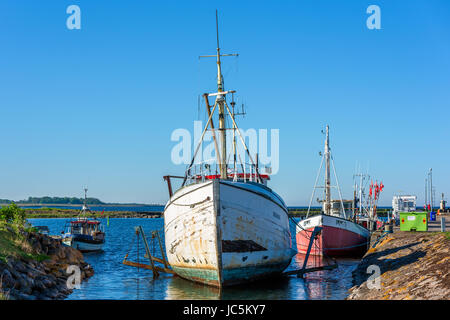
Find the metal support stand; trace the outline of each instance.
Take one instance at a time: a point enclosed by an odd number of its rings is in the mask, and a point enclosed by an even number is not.
[[[297,275],[298,277],[302,277],[304,272],[306,269],[307,264],[312,246],[315,239],[320,233],[322,229],[322,227],[320,227],[316,226],[313,231],[311,235],[311,236],[307,251],[303,265],[302,269],[303,273]]]
[[[176,273],[171,269],[169,264],[166,259],[163,249],[161,240],[157,231],[152,231],[152,238],[158,238],[159,246],[161,251],[162,259],[156,257],[151,254],[149,246],[143,230],[142,226],[137,226],[139,227],[135,227],[136,234],[141,236],[143,241],[146,252],[145,257],[150,261],[150,265],[146,264],[139,263],[139,256],[138,258],[138,262],[127,261],[128,253],[126,255],[122,263],[125,265],[152,270],[153,272],[153,277],[155,278],[159,277],[159,272],[169,273],[172,274]],[[155,265],[156,262],[160,263],[164,265],[164,267],[160,267]]]
[[[292,275],[296,274],[298,278],[303,278],[304,274],[307,273],[325,270],[331,270],[337,268],[337,263],[330,265],[311,268],[306,268],[308,260],[310,255],[311,249],[316,237],[319,235],[322,230],[322,227],[320,227],[316,226],[313,231],[311,235],[310,240],[304,262],[302,267],[300,270],[296,270],[284,272],[285,275]]]
[[[138,226],[137,228],[136,226],[136,233],[140,233],[142,237],[146,252],[152,268],[154,278],[160,277],[159,276],[159,274],[155,267],[152,255],[151,254],[145,234],[142,228],[142,226]]]

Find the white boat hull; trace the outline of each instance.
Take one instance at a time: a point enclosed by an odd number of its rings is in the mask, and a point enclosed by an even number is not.
[[[268,188],[257,184],[216,180],[190,185],[179,190],[173,195],[166,206],[164,214],[166,251],[168,260],[174,271],[183,278],[219,287],[242,283],[282,272],[289,264],[293,255],[287,210],[282,200]]]
[[[88,252],[101,251],[103,248],[104,243],[97,243],[99,244],[93,243],[82,242],[80,241],[74,240],[70,238],[67,238],[62,241],[65,245],[75,248],[74,249],[80,250],[82,252]]]

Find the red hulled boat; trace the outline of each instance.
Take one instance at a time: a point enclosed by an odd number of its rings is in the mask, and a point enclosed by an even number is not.
[[[324,255],[332,257],[360,257],[364,255],[368,248],[370,236],[369,230],[358,224],[348,219],[336,216],[324,214],[323,213],[308,218],[299,222],[296,235],[297,249],[299,253],[306,253],[307,251],[311,233],[315,226],[322,227],[322,231],[317,237],[311,249],[310,254],[315,255]]]
[[[331,158],[329,144],[329,128],[327,125],[326,130],[325,151],[323,155],[326,167],[325,182],[325,198],[322,202],[323,204],[321,213],[310,217],[309,214],[311,201],[309,206],[306,218],[298,223],[296,229],[296,235],[297,249],[299,253],[306,253],[314,227],[321,227],[321,232],[317,235],[310,252],[313,255],[322,255],[340,257],[360,257],[367,251],[370,241],[370,231],[364,227],[347,217],[343,200],[331,200],[330,169],[330,160]],[[316,187],[315,184],[311,202],[314,195]],[[322,163],[318,173],[318,177],[322,167]],[[339,186],[337,186],[340,195]]]

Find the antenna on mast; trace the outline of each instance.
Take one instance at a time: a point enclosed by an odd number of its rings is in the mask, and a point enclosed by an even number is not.
[[[87,193],[88,189],[86,186],[84,189],[85,198],[84,196],[84,203],[86,207],[87,199]]]
[[[217,78],[218,86],[218,92],[224,91],[223,90],[223,80],[221,72],[220,52],[219,40],[218,21],[218,12],[216,8],[216,30],[217,48],[217,58],[218,76],[217,74],[218,80]]]
[[[216,55],[212,55],[200,56],[200,58],[205,57],[215,57],[217,61],[217,89],[216,100],[215,105],[217,105],[219,110],[219,128],[218,128],[220,139],[221,149],[220,153],[221,157],[219,165],[220,169],[220,174],[223,179],[227,179],[226,138],[225,111],[225,95],[229,92],[224,92],[223,79],[221,69],[221,62],[220,58],[224,56],[238,56],[238,54],[221,54],[220,51],[219,35],[218,18],[218,11],[216,8],[216,31],[217,51]]]
[[[309,216],[310,210],[313,198],[315,194],[315,190],[318,188],[317,184],[322,168],[322,167],[325,162],[325,180],[324,191],[323,210],[325,214],[330,215],[332,214],[332,209],[331,188],[337,188],[342,211],[342,216],[346,218],[345,208],[343,202],[335,167],[334,164],[334,160],[331,154],[331,148],[329,144],[329,127],[327,124],[325,131],[321,130],[322,134],[326,136],[325,140],[324,153],[320,153],[322,158],[318,173],[317,174],[316,179],[307,212],[306,217],[307,219]],[[331,186],[331,174],[330,170],[332,166],[333,168],[334,177],[336,182],[336,186]],[[318,199],[319,202],[323,202],[321,201]]]
[[[219,38],[218,23],[218,11],[216,8],[216,29],[217,45],[217,49],[219,49]]]
[[[223,79],[221,71],[221,62],[220,58],[226,56],[239,56],[239,54],[221,54],[220,51],[219,37],[218,16],[218,11],[216,8],[216,29],[217,53],[214,55],[207,55],[199,56],[199,58],[211,57],[215,57],[217,60],[217,68],[218,73],[217,76],[218,92],[222,92],[223,90]]]
[[[233,133],[238,133],[242,144],[249,158],[251,163],[255,168],[257,180],[261,183],[263,181],[258,169],[258,165],[254,162],[249,150],[246,145],[244,139],[241,134],[235,121],[235,115],[237,115],[234,108],[234,90],[223,91],[223,79],[221,71],[221,63],[220,58],[224,56],[238,56],[238,54],[221,54],[220,49],[218,25],[218,12],[216,9],[216,30],[217,52],[215,55],[200,56],[199,58],[208,57],[215,57],[217,61],[217,81],[218,89],[216,93],[204,94],[206,105],[209,106],[208,97],[215,97],[215,102],[209,115],[209,118],[198,143],[193,156],[186,172],[182,185],[184,187],[191,169],[204,137],[205,133],[210,125],[214,135],[214,129],[212,119],[216,106],[218,109],[218,114],[220,146],[221,152],[218,146],[216,146],[216,154],[220,155],[219,161],[220,175],[221,179],[228,179],[227,156],[226,148],[227,144],[225,117],[227,111],[233,123]],[[232,104],[233,110],[230,109],[226,100],[227,94],[232,94]],[[245,178],[245,171],[244,173],[244,180]]]

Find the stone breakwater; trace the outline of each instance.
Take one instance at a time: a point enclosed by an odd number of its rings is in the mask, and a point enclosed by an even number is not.
[[[23,300],[39,300],[62,299],[66,298],[72,291],[67,285],[67,280],[73,273],[67,274],[67,267],[71,265],[79,266],[81,272],[80,277],[82,281],[92,276],[94,272],[91,266],[85,262],[81,252],[75,249],[63,245],[60,240],[49,237],[45,235],[34,233],[24,233],[26,241],[29,244],[36,255],[45,258],[43,261],[32,260],[28,258],[17,258],[9,259],[5,262],[0,261],[0,291],[6,299]]]
[[[449,233],[413,232],[397,232],[384,237],[376,247],[369,250],[353,273],[354,286],[349,291],[348,300],[423,300],[445,300],[450,299],[450,244]],[[373,277],[369,279],[373,274],[373,270],[368,273],[368,267],[372,265],[378,266],[380,270],[380,288],[373,288]],[[372,289],[368,287],[369,282]]]

